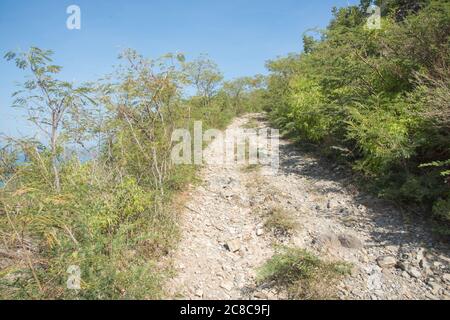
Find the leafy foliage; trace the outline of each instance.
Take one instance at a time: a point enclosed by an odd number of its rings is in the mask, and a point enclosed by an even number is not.
[[[173,195],[195,180],[195,167],[191,165],[174,166],[170,160],[172,131],[179,128],[192,130],[194,121],[203,120],[203,128],[224,128],[236,114],[253,110],[253,102],[261,96],[262,78],[248,78],[224,84],[216,65],[203,57],[190,62],[181,54],[168,54],[158,59],[149,59],[130,49],[119,55],[121,63],[114,72],[98,82],[80,88],[55,78],[61,68],[51,64],[51,51],[32,48],[26,53],[6,53],[6,59],[14,61],[19,68],[31,72],[32,78],[23,85],[23,90],[15,94],[17,104],[29,111],[29,120],[48,135],[48,139],[37,140],[33,138],[5,139],[6,145],[0,151],[0,233],[3,252],[8,252],[8,258],[1,262],[0,289],[2,298],[93,299],[151,299],[163,297],[162,282],[171,272],[171,266],[161,260],[177,244],[178,234]],[[79,266],[81,273],[81,288],[75,291],[67,288],[69,266]],[[74,142],[83,145],[95,145],[92,149],[97,155],[82,159],[79,153],[68,151]],[[187,97],[185,90],[192,85],[198,89],[197,95]]]
[[[352,6],[333,10],[334,17],[320,40],[304,37],[304,53],[293,54],[268,63],[270,74],[268,78],[265,107],[270,113],[272,121],[284,131],[299,140],[306,140],[326,146],[325,150],[347,150],[346,159],[371,183],[376,186],[380,195],[393,199],[421,205],[439,221],[449,222],[444,218],[449,194],[448,175],[450,152],[449,102],[450,96],[449,83],[450,3],[443,1],[375,1],[382,9],[382,30],[371,30],[366,27],[367,11],[372,1],[361,1],[360,6]]]

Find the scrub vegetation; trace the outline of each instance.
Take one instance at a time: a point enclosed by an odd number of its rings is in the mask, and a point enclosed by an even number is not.
[[[446,1],[423,0],[405,1],[400,0],[374,1],[382,8],[381,29],[367,28],[367,12],[371,1],[362,0],[360,5],[332,10],[334,17],[327,28],[316,37],[305,35],[303,39],[304,49],[301,54],[293,54],[268,62],[269,74],[265,109],[269,112],[272,122],[283,130],[284,134],[303,143],[314,143],[328,156],[339,162],[349,164],[360,176],[364,184],[380,196],[401,203],[419,206],[433,218],[437,233],[448,235],[450,222],[450,125],[449,109],[450,103],[450,46],[450,3]]]
[[[26,52],[8,52],[5,57],[22,69],[27,78],[20,90],[13,94],[15,106],[25,109],[29,120],[41,134],[42,139],[29,138],[15,139],[4,137],[0,166],[0,213],[1,265],[0,290],[2,298],[80,298],[84,299],[161,298],[162,281],[170,274],[170,266],[162,264],[161,260],[177,242],[178,234],[173,200],[175,196],[196,179],[194,165],[172,165],[170,159],[172,145],[171,136],[174,129],[183,128],[192,130],[194,121],[201,120],[204,128],[224,128],[235,116],[244,112],[257,111],[251,107],[260,105],[263,83],[261,77],[225,81],[215,63],[204,55],[193,61],[186,61],[184,56],[170,54],[155,60],[145,58],[133,50],[127,50],[120,55],[120,66],[101,80],[78,87],[71,83],[57,79],[61,67],[52,64],[52,52],[34,47]],[[75,268],[80,268],[80,290],[67,289]],[[184,92],[193,86],[197,94],[188,97]],[[80,154],[79,150],[89,152],[88,160]]]

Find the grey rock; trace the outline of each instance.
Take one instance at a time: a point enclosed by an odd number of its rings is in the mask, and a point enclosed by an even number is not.
[[[383,268],[390,268],[394,267],[397,263],[397,261],[395,257],[391,256],[382,256],[378,258],[377,257],[377,262],[380,267]]]
[[[239,251],[240,247],[241,249],[241,244],[239,239],[235,238],[236,239],[232,239],[228,241],[227,240],[226,247],[230,252],[234,252]]]

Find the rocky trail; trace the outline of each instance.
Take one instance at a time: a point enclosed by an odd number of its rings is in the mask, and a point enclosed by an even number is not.
[[[180,217],[182,236],[178,249],[171,256],[177,274],[167,284],[168,295],[172,298],[199,299],[287,299],[287,293],[270,287],[257,285],[256,278],[258,268],[273,255],[276,246],[281,244],[305,249],[328,261],[344,261],[352,264],[352,273],[341,280],[336,290],[336,297],[340,299],[450,299],[450,257],[448,247],[433,238],[425,223],[391,204],[359,191],[352,185],[350,174],[343,168],[323,161],[303,151],[287,140],[281,139],[280,144],[280,168],[274,176],[265,174],[267,168],[263,165],[250,168],[244,165],[205,165],[201,173],[202,183],[191,190],[188,200]],[[272,232],[265,227],[267,214],[275,208],[287,212],[295,222],[296,228],[290,233]],[[228,128],[240,128],[251,122],[257,127],[265,129],[268,125],[260,115],[253,114],[236,119]],[[216,157],[220,142],[214,140],[205,151],[205,159]]]

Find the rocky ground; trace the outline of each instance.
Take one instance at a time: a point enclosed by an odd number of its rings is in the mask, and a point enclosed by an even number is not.
[[[267,174],[269,167],[263,165],[251,169],[245,165],[205,165],[201,173],[203,183],[191,191],[184,210],[180,215],[180,222],[183,233],[178,249],[171,256],[177,273],[167,286],[168,296],[172,298],[201,299],[286,299],[286,293],[272,288],[256,285],[255,279],[258,268],[274,254],[274,246],[281,244],[304,248],[329,261],[344,261],[352,264],[352,274],[344,278],[338,286],[336,294],[339,299],[450,299],[450,257],[448,247],[434,239],[424,223],[393,205],[357,190],[351,183],[351,178],[344,168],[325,162],[304,152],[287,140],[280,140],[280,168],[275,174]],[[264,227],[266,214],[275,208],[288,212],[295,222],[296,228],[288,234],[273,232]],[[234,121],[229,128],[240,128],[250,122],[260,128],[268,127],[260,115],[248,115]],[[215,140],[205,150],[205,160],[211,163],[218,155],[221,141]]]

